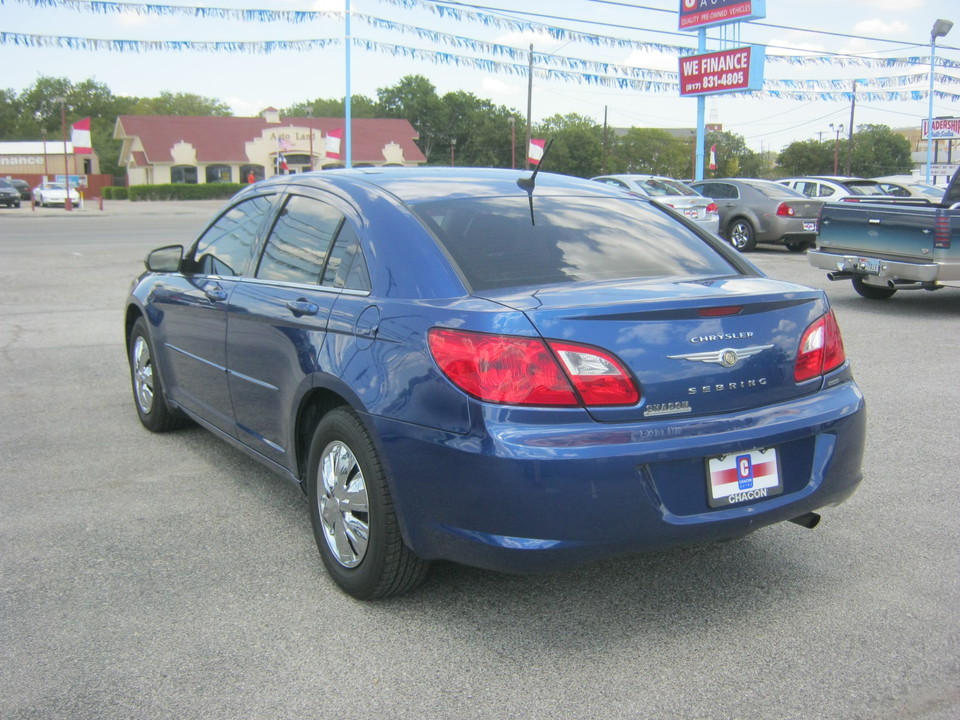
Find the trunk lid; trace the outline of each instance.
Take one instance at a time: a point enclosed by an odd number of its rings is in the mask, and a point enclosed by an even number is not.
[[[637,281],[544,288],[530,294],[488,295],[490,299],[523,312],[543,337],[594,345],[616,354],[627,366],[641,385],[641,404],[627,408],[590,409],[595,419],[603,421],[629,421],[678,416],[699,416],[740,411],[781,402],[816,391],[821,384],[819,379],[798,385],[793,378],[796,354],[802,332],[828,308],[822,291],[764,278],[741,277],[696,281]]]

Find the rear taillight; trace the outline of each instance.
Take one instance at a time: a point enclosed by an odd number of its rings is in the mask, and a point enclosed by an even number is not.
[[[796,212],[794,208],[786,202],[780,203],[776,211],[776,216],[786,217],[790,217],[795,216]]]
[[[707,205],[706,210],[707,214],[718,214],[719,210],[718,205],[714,202],[712,202]]]
[[[951,245],[950,226],[950,218],[946,213],[940,212],[935,221],[935,226],[934,247],[938,249],[949,249]]]
[[[794,374],[796,383],[812,379],[831,371],[845,363],[845,354],[841,334],[834,314],[831,310],[809,326],[803,334],[797,354]]]
[[[634,405],[641,399],[638,387],[624,367],[614,356],[597,348],[561,341],[546,341],[536,338],[489,334],[434,328],[429,331],[429,344],[432,355],[443,373],[459,388],[470,395],[486,402],[502,404],[550,406],[558,407]]]

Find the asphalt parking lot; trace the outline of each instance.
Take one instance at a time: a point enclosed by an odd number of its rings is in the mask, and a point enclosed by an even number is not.
[[[869,410],[865,481],[851,501],[823,511],[822,524],[811,532],[788,522],[735,542],[613,560],[562,573],[519,578],[438,563],[424,586],[407,596],[373,604],[353,601],[324,576],[301,492],[199,428],[154,436],[140,427],[132,402],[122,336],[123,299],[149,248],[192,239],[220,202],[136,203],[109,200],[102,210],[0,210],[0,544],[0,718],[524,718],[858,718],[946,720],[960,717],[960,436],[960,290],[899,294],[888,301],[864,301],[848,283],[831,283],[802,255],[775,248],[749,254],[770,275],[827,289]]]

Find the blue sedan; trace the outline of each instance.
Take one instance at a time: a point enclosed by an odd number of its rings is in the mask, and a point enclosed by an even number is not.
[[[143,426],[157,433],[194,421],[304,488],[321,557],[330,576],[346,592],[363,600],[395,595],[421,583],[433,558],[502,571],[523,572],[560,568],[605,557],[689,543],[734,538],[787,519],[812,528],[821,509],[847,499],[860,482],[865,422],[863,397],[852,376],[836,320],[823,291],[768,278],[722,240],[654,203],[587,180],[506,170],[368,168],[278,177],[249,186],[233,198],[192,243],[153,250],[126,303],[125,326],[135,405]]]

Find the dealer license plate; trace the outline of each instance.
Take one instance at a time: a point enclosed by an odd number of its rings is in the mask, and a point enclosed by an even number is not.
[[[745,451],[707,459],[708,505],[713,508],[726,507],[781,494],[783,489],[776,448],[769,448]]]
[[[806,232],[816,232],[817,228],[817,222],[803,222],[803,230]]]
[[[697,219],[698,215],[698,209],[684,209],[684,215],[689,218],[693,219]]]

